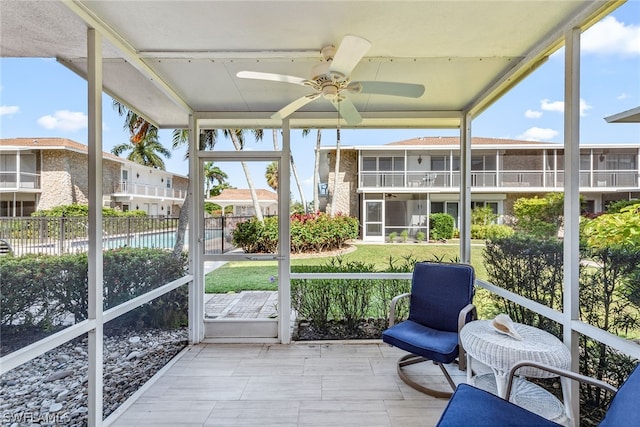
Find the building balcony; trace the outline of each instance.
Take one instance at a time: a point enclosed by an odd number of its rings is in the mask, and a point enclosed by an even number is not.
[[[155,197],[169,199],[184,200],[186,194],[186,190],[180,190],[171,188],[167,188],[163,186],[157,186],[142,184],[135,184],[123,181],[119,183],[113,196],[136,196]]]
[[[14,172],[0,172],[0,189],[17,191],[22,190],[37,190],[41,189],[40,173]]]
[[[460,171],[436,171],[424,172],[409,171],[405,172],[359,172],[359,189],[405,189],[428,188],[438,189],[459,188],[460,184]],[[509,170],[505,171],[471,171],[471,187],[489,189],[538,188],[555,189],[564,187],[564,171],[519,170],[515,171]],[[640,175],[637,170],[593,170],[595,171],[580,171],[580,188],[585,189],[604,190],[618,188],[640,188]]]

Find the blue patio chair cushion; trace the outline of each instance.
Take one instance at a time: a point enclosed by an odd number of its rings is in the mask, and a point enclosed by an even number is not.
[[[407,320],[392,327],[384,331],[382,335],[383,342],[387,343],[393,346],[409,352],[441,363],[452,363],[458,355],[458,336],[457,332],[440,331],[419,324],[411,320]]]
[[[458,333],[458,313],[472,301],[474,289],[474,271],[472,266],[461,264],[439,263],[420,262],[415,264],[412,280],[409,319],[417,323],[438,330]]]
[[[618,390],[613,399],[607,411],[605,417],[598,426],[603,427],[640,425],[640,365],[638,365],[627,379]]]
[[[500,427],[513,426],[559,426],[559,425],[505,400],[491,393],[466,384],[460,384],[451,398],[436,427],[455,427],[488,426]]]

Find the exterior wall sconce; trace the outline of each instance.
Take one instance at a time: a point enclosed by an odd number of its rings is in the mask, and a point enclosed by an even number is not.
[[[164,206],[161,206],[161,210],[164,211]]]
[[[136,174],[136,178],[139,178],[139,174],[138,171]]]
[[[422,162],[422,158],[420,154],[417,160],[418,164],[421,164]]]
[[[140,209],[139,208],[138,204],[137,206],[136,204],[136,210]]]
[[[599,157],[599,161],[602,162],[604,162],[605,158],[605,154],[603,153],[601,153]]]
[[[161,182],[164,182],[164,180],[165,179],[161,178]]]

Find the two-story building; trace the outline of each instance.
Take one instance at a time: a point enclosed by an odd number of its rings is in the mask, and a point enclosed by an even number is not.
[[[35,211],[73,203],[88,204],[88,146],[65,138],[13,138],[0,140],[0,216],[28,216]],[[103,156],[103,206],[123,210],[142,210],[153,216],[168,216],[177,217],[185,198],[189,179],[185,176],[145,166],[105,152]]]
[[[366,241],[382,241],[392,232],[409,231],[410,236],[427,227],[427,218],[431,213],[446,212],[453,216],[457,225],[459,221],[460,150],[458,137],[423,137],[376,146],[359,146],[341,147],[337,192],[334,196],[335,147],[322,147],[321,152],[320,185],[326,195],[319,204],[322,211],[335,202],[335,211],[358,217],[362,225],[362,238]],[[474,137],[471,146],[471,189],[472,207],[489,206],[503,220],[511,214],[514,201],[522,197],[542,196],[547,193],[564,191],[564,155],[562,144]],[[584,211],[600,212],[613,200],[640,198],[640,144],[586,144],[580,148],[580,191],[584,201]]]

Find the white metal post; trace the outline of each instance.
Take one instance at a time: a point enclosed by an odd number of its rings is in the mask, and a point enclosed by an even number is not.
[[[194,280],[190,283],[188,296],[189,306],[189,342],[196,344],[204,339],[204,274],[202,254],[204,242],[201,237],[205,235],[202,230],[203,226],[203,188],[201,176],[200,160],[198,156],[200,132],[197,120],[192,113],[189,117],[189,175],[188,198],[190,199],[189,210],[188,244],[189,250],[189,268]]]
[[[464,263],[470,263],[471,259],[471,189],[470,185],[471,179],[471,118],[468,113],[464,113],[461,118],[460,137],[460,229],[460,261]]]
[[[101,47],[102,39],[99,33],[93,28],[87,30],[88,84],[88,193],[89,208],[88,217],[88,239],[89,243],[88,254],[88,320],[95,320],[95,329],[88,331],[88,425],[92,427],[102,425],[103,411],[102,405],[103,395],[103,267],[102,244],[102,196],[103,192],[102,177],[103,173],[102,164],[102,60]]]
[[[579,225],[580,207],[579,203],[580,143],[579,133],[580,85],[580,28],[575,28],[565,33],[565,77],[564,142],[565,164],[564,191],[564,253],[563,338],[571,353],[571,370],[577,372],[579,367],[578,360],[578,333],[572,330],[572,322],[579,320]],[[575,427],[579,418],[579,394],[577,384],[573,383],[569,386],[569,402],[572,415],[572,423]]]
[[[279,339],[281,343],[286,344],[290,343],[291,339],[291,330],[290,326],[291,308],[290,263],[290,224],[289,217],[290,195],[290,166],[291,162],[290,139],[290,132],[289,119],[285,118],[282,123],[283,139],[282,149],[280,159],[278,179],[278,214],[279,242],[278,267],[279,271],[278,296],[278,317]]]

